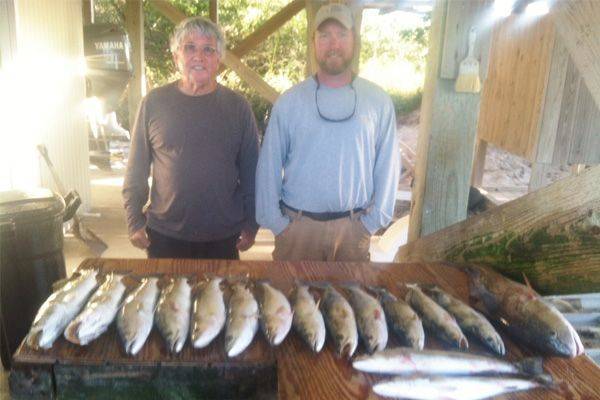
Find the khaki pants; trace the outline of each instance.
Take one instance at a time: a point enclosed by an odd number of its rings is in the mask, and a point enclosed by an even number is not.
[[[349,217],[326,221],[317,221],[285,208],[284,213],[290,217],[291,222],[285,230],[275,237],[275,249],[273,253],[273,259],[277,261],[301,261],[305,260],[316,261],[355,261],[360,262],[369,261],[369,253],[370,235],[360,220],[361,213],[354,214]]]

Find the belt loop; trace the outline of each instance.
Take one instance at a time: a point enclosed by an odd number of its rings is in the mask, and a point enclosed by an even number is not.
[[[303,212],[304,211],[300,210],[297,212],[297,217],[298,219],[302,218]]]

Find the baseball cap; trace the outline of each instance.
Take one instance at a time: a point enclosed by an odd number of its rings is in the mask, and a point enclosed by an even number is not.
[[[343,4],[334,3],[325,5],[319,8],[315,17],[315,21],[314,28],[315,30],[325,21],[329,19],[333,19],[337,21],[343,25],[347,29],[353,29],[353,18],[351,10],[347,6]]]

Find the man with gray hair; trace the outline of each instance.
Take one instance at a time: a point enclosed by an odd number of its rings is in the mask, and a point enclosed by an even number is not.
[[[123,187],[123,194],[131,243],[138,248],[146,249],[149,258],[194,258],[239,259],[239,252],[252,247],[258,227],[255,221],[254,188],[255,171],[258,154],[258,129],[249,103],[240,95],[217,83],[216,79],[220,62],[225,52],[225,38],[219,27],[203,17],[184,19],[176,28],[171,38],[170,47],[176,67],[181,76],[179,80],[153,90],[141,102],[133,132],[129,159]],[[152,177],[151,189],[147,182],[151,171]]]
[[[390,97],[378,86],[353,74],[351,67],[356,34],[351,10],[343,4],[329,4],[321,6],[316,15],[313,38],[318,70],[315,75],[296,85],[279,97],[273,109],[260,154],[257,171],[257,220],[263,226],[271,229],[275,235],[274,260],[368,261],[370,236],[378,230],[388,225],[392,219],[399,173],[399,152],[397,144],[394,108]]]

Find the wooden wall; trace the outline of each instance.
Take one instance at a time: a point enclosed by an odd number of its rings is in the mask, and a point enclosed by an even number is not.
[[[526,20],[523,14],[511,15],[497,25],[493,33],[488,78],[484,83],[478,132],[478,138],[533,162],[551,165],[600,164],[600,113],[572,58],[562,42],[561,36],[556,33],[554,21],[548,16],[535,20]]]
[[[496,26],[492,39],[488,78],[483,88],[478,134],[479,138],[521,157],[533,161],[536,155],[540,116],[544,99],[550,59],[555,32],[553,22],[548,18],[523,23],[522,14],[508,17]]]

